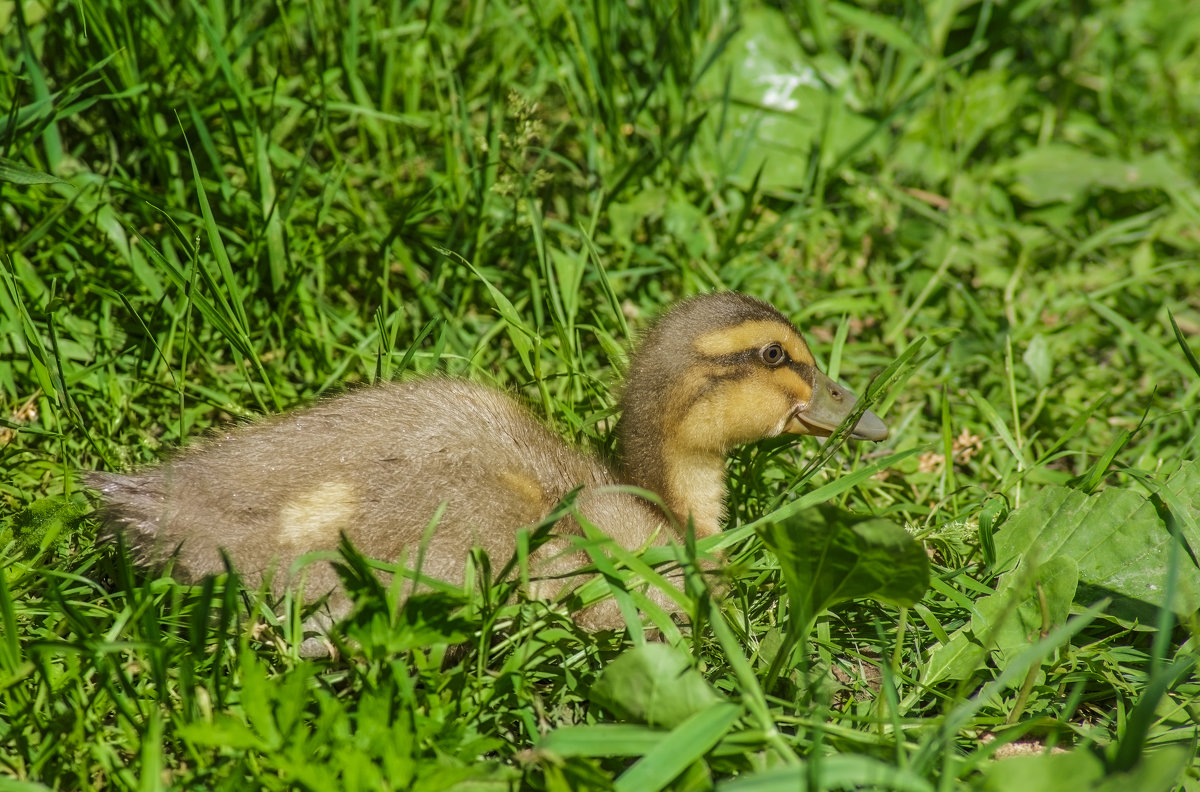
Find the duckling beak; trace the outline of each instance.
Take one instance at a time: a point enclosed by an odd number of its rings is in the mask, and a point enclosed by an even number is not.
[[[857,402],[855,395],[820,372],[816,372],[811,398],[807,404],[797,410],[791,425],[800,424],[795,433],[828,436],[852,413]],[[888,426],[875,414],[869,410],[861,415],[851,434],[855,440],[885,441],[889,434]]]

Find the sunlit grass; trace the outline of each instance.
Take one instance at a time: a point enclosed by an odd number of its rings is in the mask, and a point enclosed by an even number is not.
[[[1200,453],[1200,374],[1183,350],[1200,336],[1198,25],[1195,10],[1145,0],[1065,8],[1057,4],[934,6],[651,4],[131,4],[0,4],[0,602],[0,768],[30,788],[355,788],[720,789],[823,787],[1031,790],[1026,776],[1147,789],[1199,789],[1194,621],[1162,609],[1141,623],[1079,600],[1019,651],[980,653],[938,677],[930,664],[990,610],[978,604],[1013,582],[992,565],[1006,515],[1052,486],[1147,495],[1189,545],[1172,564],[1195,561],[1196,495],[1161,487]],[[149,463],[214,426],[300,405],[353,384],[440,370],[517,390],[569,440],[607,453],[625,350],[647,319],[675,298],[730,287],[770,300],[797,321],[826,370],[860,390],[921,338],[928,339],[877,404],[894,431],[883,447],[848,446],[806,479],[816,443],[742,449],[731,462],[731,569],[720,601],[689,589],[697,631],[660,628],[691,670],[665,697],[705,703],[681,718],[623,712],[594,692],[615,659],[648,642],[642,633],[590,636],[542,604],[507,600],[511,586],[440,594],[403,610],[356,564],[359,609],[341,660],[303,661],[295,650],[302,605],[270,602],[224,578],[190,589],[130,567],[115,546],[99,545],[80,473]],[[913,452],[832,499],[840,509],[892,519],[926,544],[935,570],[931,590],[910,609],[859,599],[824,612],[794,655],[786,578],[750,523],[894,452]],[[1035,756],[997,770],[995,755],[1020,750]],[[1080,751],[1038,760],[1048,747]]]

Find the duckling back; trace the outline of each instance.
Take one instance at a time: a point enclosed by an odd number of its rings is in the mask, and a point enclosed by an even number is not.
[[[411,565],[432,518],[444,503],[445,509],[424,552],[421,569],[428,577],[461,582],[468,551],[481,546],[497,564],[508,560],[514,550],[517,529],[541,522],[567,493],[583,484],[577,503],[580,512],[626,547],[637,548],[662,531],[664,516],[635,495],[603,489],[618,482],[604,467],[564,443],[507,394],[466,381],[432,378],[356,390],[301,411],[235,429],[203,441],[162,466],[129,476],[96,474],[90,482],[105,495],[108,524],[123,533],[142,562],[157,566],[174,555],[176,576],[188,581],[224,571],[223,550],[238,571],[253,582],[274,569],[277,582],[297,557],[316,550],[335,550],[343,533],[366,556],[394,562],[406,553]],[[586,564],[582,554],[567,552],[566,540],[555,540],[540,550],[538,573],[552,576]],[[320,595],[338,586],[333,569],[321,563],[305,571],[309,595]],[[555,534],[580,534],[579,526],[569,517],[556,524]],[[558,585],[551,583],[536,594],[551,594]]]

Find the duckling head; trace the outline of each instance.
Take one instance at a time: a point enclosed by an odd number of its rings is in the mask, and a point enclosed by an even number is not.
[[[700,537],[718,531],[723,514],[725,456],[738,445],[786,434],[828,436],[853,412],[857,398],[820,371],[798,329],[773,306],[738,293],[708,294],[682,302],[662,317],[646,334],[632,359],[623,399],[623,413],[619,429],[624,470],[630,482],[660,494],[682,527],[691,518]],[[881,441],[888,437],[888,428],[874,413],[866,411],[850,433],[856,439]]]

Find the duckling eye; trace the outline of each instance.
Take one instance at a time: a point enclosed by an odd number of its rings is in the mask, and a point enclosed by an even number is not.
[[[761,349],[760,356],[765,363],[771,366],[779,366],[787,360],[787,355],[780,343],[771,343]]]

